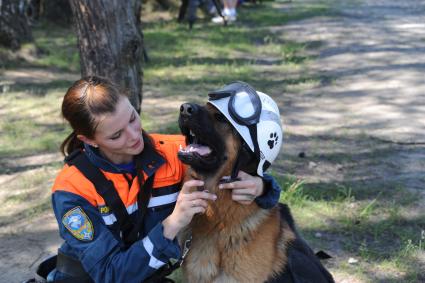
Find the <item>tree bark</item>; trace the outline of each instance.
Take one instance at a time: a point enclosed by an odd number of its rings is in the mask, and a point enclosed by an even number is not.
[[[80,54],[81,72],[82,76],[95,75],[102,76],[108,78],[121,87],[121,91],[127,94],[132,104],[140,114],[142,99],[142,71],[141,62],[143,46],[143,40],[135,10],[136,6],[134,1],[118,0],[70,0],[74,23],[76,29]]]
[[[26,13],[26,2],[22,0],[18,1],[14,0],[0,0],[0,45],[2,45],[13,50],[19,49],[22,43],[32,41],[32,35]]]

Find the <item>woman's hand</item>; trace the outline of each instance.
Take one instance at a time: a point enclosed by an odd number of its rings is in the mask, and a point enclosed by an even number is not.
[[[229,183],[224,183],[219,185],[220,189],[232,189],[232,199],[235,201],[245,205],[249,205],[253,202],[255,198],[263,194],[264,186],[262,178],[255,176],[250,175],[240,170],[237,177],[240,178],[240,181],[236,181]]]
[[[164,236],[169,239],[173,239],[181,229],[188,225],[191,221],[194,215],[198,213],[204,213],[208,205],[207,200],[216,200],[217,196],[213,194],[207,192],[201,191],[196,191],[196,188],[204,185],[204,182],[199,180],[189,180],[183,184],[183,186],[176,201],[176,205],[172,213],[163,221],[164,231]]]

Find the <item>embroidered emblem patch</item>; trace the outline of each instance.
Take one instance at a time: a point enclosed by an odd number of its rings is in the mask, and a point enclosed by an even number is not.
[[[72,235],[79,240],[84,241],[89,241],[93,240],[94,231],[92,223],[88,217],[79,206],[70,210],[63,216],[62,221],[63,224]]]

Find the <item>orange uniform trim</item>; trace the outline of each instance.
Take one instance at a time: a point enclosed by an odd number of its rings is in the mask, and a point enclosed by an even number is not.
[[[165,159],[167,162],[156,171],[156,177],[154,181],[153,187],[156,188],[167,186],[173,184],[177,182],[181,182],[186,170],[186,166],[178,159],[177,154],[178,150],[182,147],[184,148],[186,146],[185,137],[181,135],[170,135],[152,134],[151,137],[153,138],[156,148],[159,152]]]

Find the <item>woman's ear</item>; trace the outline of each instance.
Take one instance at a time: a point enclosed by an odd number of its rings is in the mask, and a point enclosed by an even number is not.
[[[77,138],[81,141],[87,144],[88,144],[93,147],[97,148],[98,146],[94,140],[90,139],[83,135],[77,135]]]

